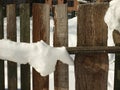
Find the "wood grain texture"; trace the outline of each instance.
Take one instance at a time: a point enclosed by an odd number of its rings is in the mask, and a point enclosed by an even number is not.
[[[40,40],[44,40],[45,42],[49,44],[49,38],[50,34],[49,36],[50,32],[49,30],[50,28],[50,12],[49,12],[50,10],[49,5],[45,4],[34,3],[33,6],[32,12],[33,16],[33,42],[36,42]],[[44,77],[42,77],[39,73],[34,70],[36,69],[33,69],[33,90],[48,90],[49,86],[49,78],[48,76]]]
[[[114,90],[119,90],[120,88],[120,60],[119,62],[120,58],[120,53],[116,53],[115,56],[115,76],[114,80],[115,78],[114,83]],[[116,46],[120,46],[120,33],[118,31],[114,30],[113,33],[114,42]]]
[[[2,60],[0,60],[0,90],[4,90],[5,87],[4,84],[5,86],[4,81],[5,83],[4,78],[4,61]],[[1,5],[0,6],[0,38],[1,40],[4,36],[4,34],[3,31],[4,33],[3,28],[3,9]]]
[[[82,55],[82,53],[86,54],[91,53],[95,54],[96,53],[100,54],[101,53],[120,53],[120,47],[118,46],[108,46],[110,47],[106,46],[80,46],[78,47],[68,47],[66,48],[69,53],[70,54],[74,54],[81,53]]]
[[[80,5],[79,8],[78,14],[77,35],[77,46],[106,46],[107,44],[107,27],[105,23],[104,22],[104,18],[103,20],[106,11],[108,7],[108,5],[103,3],[99,4],[90,4]],[[77,53],[75,59],[75,72],[76,86],[76,90],[107,90],[107,86],[108,70],[108,58],[107,53],[99,54],[95,53],[97,54],[88,53],[90,54],[83,54]]]
[[[55,24],[54,37],[54,45],[55,47],[64,46],[68,46],[68,26],[67,11],[67,5],[63,4],[59,4],[61,5],[56,5],[54,9],[54,16],[55,14],[54,19]],[[60,62],[57,63],[54,79],[55,78],[54,82],[55,84],[55,90],[67,90],[69,89],[69,85],[68,70],[68,65],[66,65]]]
[[[113,35],[114,43],[117,45],[115,46],[119,46],[120,44],[120,33],[116,30],[113,31]]]
[[[6,11],[7,15],[7,38],[11,40],[16,41],[16,8],[15,10],[16,6],[15,4],[8,4],[7,7],[7,13]],[[8,60],[8,89],[11,90],[17,90],[17,64],[12,62],[9,62]]]
[[[20,40],[21,42],[25,42],[29,43],[30,41],[30,7],[29,6],[31,5],[27,4],[20,4]],[[21,67],[21,90],[30,90],[30,65],[27,64],[25,65],[22,64]]]

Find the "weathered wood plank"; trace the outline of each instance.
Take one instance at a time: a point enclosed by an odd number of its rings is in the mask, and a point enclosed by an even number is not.
[[[16,9],[15,11],[16,5],[14,4],[8,4],[7,7],[6,11],[7,9],[7,38],[12,40],[16,41]]]
[[[64,0],[57,0],[57,3],[55,4],[64,4]]]
[[[54,45],[55,47],[64,46],[68,46],[68,26],[67,11],[67,5],[63,4],[59,4],[61,5],[56,5],[54,9],[54,16],[55,14],[54,19],[55,24],[54,37]],[[56,67],[55,76],[54,74],[55,79],[54,84],[55,82],[55,90],[67,90],[69,89],[69,85],[68,70],[68,65],[66,65],[60,62],[58,62]]]
[[[116,48],[118,45],[120,48],[119,44],[120,46],[120,33],[116,30],[113,31],[113,35],[114,43],[116,44]]]
[[[79,7],[78,16],[77,39],[77,46],[106,46],[107,44],[107,27],[105,23],[104,22],[104,18],[103,20],[106,11],[109,5],[101,3],[103,4],[90,4],[80,5]],[[75,72],[76,86],[76,90],[107,90],[107,86],[108,70],[108,57],[107,53],[99,54],[81,54],[77,53],[75,59]]]
[[[4,90],[4,81],[5,83],[4,78],[4,61],[2,60],[0,60],[0,90]],[[4,36],[3,33],[4,35],[3,30],[3,9],[1,5],[0,6],[0,38],[1,40]]]
[[[4,18],[3,13],[3,9],[1,5],[0,6],[0,39],[4,38],[4,32],[3,28],[4,30],[3,25],[4,25],[3,22],[3,16]]]
[[[45,0],[45,3],[50,5],[50,8],[52,6],[53,2],[52,0]]]
[[[49,33],[50,25],[50,16],[49,18],[50,12],[49,12],[50,10],[49,5],[45,4],[34,3],[33,6],[33,12],[32,10],[33,18],[33,42],[36,42],[42,39],[49,44],[49,37],[50,31]],[[48,90],[49,86],[49,78],[48,76],[44,77],[40,76],[40,74],[33,69],[33,90]]]
[[[16,41],[16,9],[15,11],[16,5],[14,4],[11,4],[7,5],[7,9],[6,7],[7,13],[6,11],[7,15],[7,38],[12,40],[15,41]],[[12,62],[8,62],[8,89],[11,90],[17,90],[17,64]]]
[[[110,47],[106,46],[80,46],[78,47],[66,47],[67,51],[71,54],[75,54],[79,53],[83,54],[81,53],[120,53],[120,46],[108,46]]]
[[[27,4],[20,4],[20,41],[23,42],[28,42],[29,44],[30,40],[30,8],[29,10],[30,7],[29,6],[31,5]],[[27,64],[25,65],[22,64],[21,67],[21,90],[30,90],[30,65]]]
[[[120,90],[120,53],[116,53],[115,56],[115,75],[114,80],[115,78],[114,83],[114,90]],[[118,31],[114,30],[113,35],[114,41],[116,46],[120,46],[120,33]]]

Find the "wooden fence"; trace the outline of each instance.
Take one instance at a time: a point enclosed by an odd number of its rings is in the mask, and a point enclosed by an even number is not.
[[[104,22],[103,18],[108,7],[108,4],[104,3],[97,3],[93,4],[84,4],[79,6],[78,16],[77,31],[77,47],[73,47],[73,48],[68,47],[68,28],[67,9],[67,5],[63,4],[54,6],[54,23],[55,21],[54,36],[53,43],[55,47],[64,46],[62,45],[66,46],[68,51],[68,52],[72,54],[72,53],[76,54],[75,59],[75,85],[76,83],[75,89],[78,90],[107,90],[108,65],[108,59],[107,52],[120,52],[120,48],[118,47],[107,47],[107,27],[105,23]],[[32,8],[33,34],[32,32],[33,38],[33,42],[35,42],[42,39],[47,43],[49,44],[50,40],[50,6],[47,4],[34,3]],[[23,42],[30,42],[30,5],[28,4],[22,3],[24,4],[20,4],[19,8],[20,20],[20,41]],[[55,74],[54,77],[54,83],[55,90],[69,90],[69,79],[68,66],[60,62],[57,63]],[[14,4],[8,4],[6,5],[7,27],[7,38],[16,41],[17,30],[16,21],[16,5]],[[40,76],[40,74],[33,69],[33,74],[32,72],[33,79],[32,84],[33,82],[33,86],[32,90],[49,90],[49,76],[44,77]],[[8,62],[8,90],[17,90],[17,64],[12,62]],[[30,67],[27,63],[27,65],[21,65],[21,90],[31,90],[30,86],[31,81],[30,74]],[[0,90],[4,90],[5,88],[5,82],[4,77],[5,79],[4,70],[4,61],[0,59]],[[3,20],[4,22],[3,9],[1,5],[0,8],[0,38],[2,39],[4,36],[4,29],[3,27],[4,25]],[[119,65],[117,64],[116,70],[115,85],[115,90],[119,90],[120,89],[119,85],[116,85],[120,82],[119,77],[120,79],[119,70]],[[114,37],[118,37],[115,40],[117,44],[118,45],[119,45],[117,42],[119,42],[118,38],[119,34],[115,32]],[[116,62],[118,63],[119,60]],[[119,57],[119,55],[116,56]]]
[[[40,3],[49,4],[52,9],[53,4],[54,5],[61,4],[67,4],[68,8],[69,13],[70,12],[74,11],[78,11],[77,10],[78,3],[77,0],[1,0],[1,2],[5,7],[6,4],[15,3],[17,4],[17,6],[21,3],[32,3],[30,4],[35,3]]]

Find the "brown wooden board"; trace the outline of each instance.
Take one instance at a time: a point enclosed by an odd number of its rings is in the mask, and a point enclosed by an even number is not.
[[[21,42],[25,42],[29,43],[30,41],[30,7],[29,6],[31,5],[27,4],[20,4],[20,40]],[[21,67],[21,90],[30,90],[30,65],[27,64],[25,65],[22,64]]]
[[[108,4],[101,3],[97,3],[95,4],[87,4],[81,5],[80,4],[78,13],[77,34],[77,46],[106,46],[107,44],[107,27],[105,23],[104,22],[104,16],[106,11],[108,7]],[[87,54],[83,54],[77,53],[75,59],[75,70],[76,90],[107,90],[107,86],[108,70],[108,57],[107,53],[99,54],[95,53],[93,54],[91,53]]]
[[[55,4],[64,4],[64,0],[57,0],[57,3]]]
[[[120,53],[116,53],[115,56],[115,75],[114,80],[115,78],[114,83],[114,90],[120,90]],[[120,46],[120,33],[118,31],[114,30],[113,34],[114,40],[116,46]]]
[[[7,12],[6,11],[7,15],[7,38],[11,40],[16,41],[16,8],[15,10],[16,6],[15,4],[10,4],[6,6],[8,7],[6,8]],[[8,62],[8,89],[11,90],[17,90],[17,64],[12,62]]]
[[[4,61],[2,60],[0,60],[0,90],[4,90],[5,87],[4,84],[5,86],[4,81],[5,83],[4,78]],[[4,33],[3,28],[3,9],[1,5],[0,6],[0,38],[1,40],[4,36],[4,34],[3,31]]]
[[[100,53],[98,54],[103,53],[120,53],[120,47],[118,46],[81,46],[77,47],[68,47],[66,48],[69,53],[71,54],[84,53],[88,53],[86,54],[90,53],[94,53],[92,54],[96,53]]]
[[[54,16],[55,14],[54,19],[55,24],[54,37],[54,45],[55,47],[64,46],[68,46],[68,26],[67,11],[67,5],[65,4],[59,4],[61,5],[56,5],[54,9]],[[68,90],[69,88],[69,81],[68,74],[69,76],[68,71],[68,65],[66,65],[60,62],[58,62],[56,67],[55,76],[54,75],[55,79],[54,81],[55,85],[55,90]]]
[[[43,40],[47,43],[49,44],[49,38],[50,34],[49,36],[50,32],[49,30],[50,28],[50,15],[49,17],[50,13],[50,10],[49,5],[45,4],[34,3],[32,8],[33,22],[33,42],[36,42],[42,39]],[[33,90],[48,90],[49,86],[49,78],[48,76],[44,77],[43,77],[37,72],[33,69]]]
[[[50,5],[51,7],[53,3],[52,4],[52,0],[45,0],[45,3]]]

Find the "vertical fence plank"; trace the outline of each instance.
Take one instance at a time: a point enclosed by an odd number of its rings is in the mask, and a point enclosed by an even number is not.
[[[4,61],[2,60],[0,60],[0,90],[4,90]],[[4,35],[3,30],[3,9],[1,5],[0,6],[0,38],[1,40],[4,36],[3,33]]]
[[[28,42],[29,44],[30,40],[30,7],[29,6],[31,5],[27,4],[20,4],[20,41],[23,42]],[[30,90],[30,66],[28,64],[24,65],[22,63],[21,68],[21,90]]]
[[[58,47],[61,46],[68,46],[68,26],[67,11],[67,5],[65,4],[59,4],[61,5],[56,5],[54,9],[54,16],[55,14],[54,19],[55,24],[54,39],[54,46]],[[60,62],[58,62],[57,65],[55,73],[55,82],[54,80],[55,84],[55,90],[67,90],[69,89],[68,70],[68,65],[66,65]]]
[[[33,10],[32,15],[33,13],[33,40],[34,42],[38,41],[42,39],[49,44],[49,37],[50,21],[50,16],[49,18],[50,12],[49,12],[50,10],[49,5],[45,4],[34,3],[33,5],[33,9],[31,10]],[[48,90],[49,86],[48,88],[49,82],[49,78],[48,76],[44,77],[40,76],[40,74],[33,69],[33,90]]]
[[[12,40],[15,41],[16,41],[16,9],[15,11],[16,5],[14,4],[11,4],[7,5],[7,38]],[[11,90],[17,90],[17,64],[12,62],[8,62],[8,89]]]
[[[45,3],[50,5],[51,7],[52,5],[52,0],[45,0]]]
[[[57,4],[64,4],[64,0],[57,0]]]
[[[3,20],[3,16],[4,18],[3,13],[3,8],[1,4],[0,6],[0,39],[4,38],[4,32],[3,28],[4,30],[3,25],[4,25],[3,22],[4,24]]]
[[[81,5],[79,6],[78,17],[78,23],[77,40],[77,46],[106,46],[107,44],[107,27],[105,23],[104,22],[104,18],[103,20],[106,11],[108,7],[108,5],[101,3],[103,4],[89,4]],[[108,64],[108,58],[107,53],[101,54],[81,54],[77,53],[75,59],[75,72],[76,86],[76,90],[107,90],[107,86]]]
[[[120,90],[120,60],[119,62],[120,58],[120,53],[116,53],[115,56],[115,75],[114,86],[114,90]],[[114,41],[116,46],[120,46],[120,33],[118,31],[114,30],[113,35]]]

